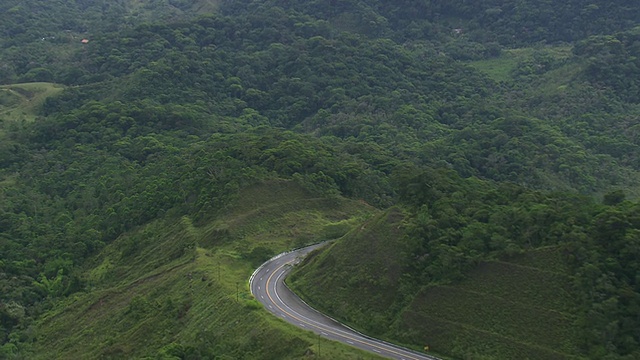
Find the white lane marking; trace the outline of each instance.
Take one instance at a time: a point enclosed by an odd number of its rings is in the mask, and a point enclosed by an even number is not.
[[[381,353],[379,350],[375,349],[372,350],[377,353]]]
[[[260,288],[262,287],[258,286],[258,290],[262,289]]]
[[[273,309],[272,305],[269,305],[269,308]]]
[[[289,310],[294,314],[301,318],[309,322],[310,327],[314,327],[321,328],[326,326],[302,315],[287,305],[278,294],[277,284],[282,276],[285,274],[285,271],[278,273],[274,271],[274,274],[270,276],[267,282],[275,275],[277,274],[273,288],[275,297],[283,306]],[[359,335],[353,333],[336,329],[331,329],[333,334],[344,337],[354,336],[358,339],[353,339],[360,343],[365,344],[372,346],[381,346],[382,344],[375,342],[370,342],[364,339],[360,339]],[[393,346],[388,347],[392,349],[391,352],[396,352],[392,350],[405,351],[405,350],[401,348],[397,348]],[[352,345],[356,345],[353,341],[346,340],[346,342]],[[283,319],[287,319],[286,315],[281,315]],[[378,353],[382,354],[380,351],[374,349]],[[279,267],[274,270],[279,270],[281,268]],[[267,272],[271,271],[267,268]],[[271,305],[268,306],[273,309]],[[383,350],[389,350],[388,348]],[[268,292],[268,286],[267,289]]]
[[[264,299],[264,296],[262,295],[261,294],[261,298]]]
[[[263,279],[263,277],[261,277],[260,280],[261,282]]]
[[[300,323],[299,322],[299,326],[307,328],[306,327],[304,324]]]
[[[275,297],[284,308],[288,309],[290,313],[300,318],[305,320],[310,326],[315,327],[321,330],[323,329],[327,329],[327,326],[323,324],[309,318],[301,314],[292,308],[286,303],[282,299],[279,295],[277,285],[279,283],[280,279],[286,273],[283,271],[279,272],[275,272],[267,281],[269,281],[271,277],[277,275],[275,279],[273,288]],[[366,340],[362,339],[356,334],[349,332],[336,329],[330,329],[335,335],[340,336],[347,338],[349,337],[353,337],[357,338],[356,341],[371,345],[371,343]],[[281,269],[279,267],[276,271]]]
[[[329,334],[325,332],[321,332],[322,334],[323,335],[328,336]]]

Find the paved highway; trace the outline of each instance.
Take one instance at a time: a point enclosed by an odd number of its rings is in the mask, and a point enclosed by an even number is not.
[[[416,360],[439,360],[438,358],[413,351],[379,340],[368,337],[355,331],[320,313],[307,305],[284,284],[284,280],[292,266],[296,264],[310,252],[323,245],[320,244],[281,254],[266,262],[253,273],[250,282],[250,288],[254,297],[264,305],[267,310],[290,323],[301,328],[315,332],[325,338],[341,342],[391,359]]]

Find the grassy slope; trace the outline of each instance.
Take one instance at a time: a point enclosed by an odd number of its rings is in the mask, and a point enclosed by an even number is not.
[[[404,265],[409,261],[404,250],[408,248],[404,241],[399,227],[403,216],[399,209],[394,208],[370,220],[329,247],[311,255],[300,270],[293,273],[289,281],[293,289],[309,302],[348,323],[363,329],[369,334],[380,335],[384,333],[385,326],[394,320],[395,313],[402,305],[402,300],[396,298],[399,288],[399,282]]]
[[[60,93],[64,88],[62,85],[40,82],[28,83],[5,85],[0,86],[0,119],[7,120],[18,120],[33,121],[36,117],[39,110],[47,97],[53,96]]]
[[[316,351],[319,341],[316,336],[299,330],[266,313],[249,293],[247,281],[254,268],[249,258],[252,248],[262,246],[274,253],[295,245],[317,240],[335,232],[334,228],[359,221],[376,210],[358,202],[341,199],[330,200],[330,206],[289,182],[272,182],[247,189],[238,204],[230,209],[227,217],[195,227],[187,217],[170,220],[158,220],[124,236],[103,250],[86,272],[90,292],[73,295],[48,313],[34,328],[37,339],[34,349],[34,359],[69,358],[75,359],[163,357],[197,351],[201,353],[235,359],[294,359]],[[369,358],[373,356],[321,339],[322,357],[351,359]]]
[[[315,255],[291,278],[292,286],[313,305],[366,332],[380,335],[387,339],[419,348],[429,344],[431,351],[462,358],[504,359],[527,358],[552,359],[567,359],[578,352],[576,335],[572,330],[575,309],[570,292],[570,280],[557,248],[549,248],[531,252],[518,258],[481,264],[468,275],[468,279],[461,283],[410,290],[415,295],[406,301],[398,297],[402,285],[396,269],[404,262],[410,261],[404,251],[409,245],[402,241],[401,222],[396,211],[370,221],[368,226],[350,234],[325,251]]]
[[[508,81],[512,80],[512,74],[519,62],[531,56],[532,49],[524,48],[526,49],[516,49],[504,51],[500,57],[477,61],[469,62],[468,65],[484,73],[496,82]]]
[[[576,319],[570,291],[570,281],[565,268],[550,269],[546,264],[559,257],[558,249],[550,248],[540,251],[529,252],[525,257],[512,259],[508,262],[489,262],[481,264],[471,272],[466,280],[458,284],[432,287],[420,291],[409,306],[404,310],[394,327],[394,335],[405,341],[429,344],[435,351],[446,351],[461,357],[483,356],[487,358],[503,359],[508,358],[567,359],[578,353],[577,336],[572,325]]]
[[[512,81],[514,73],[519,64],[532,60],[536,51],[536,48],[520,48],[504,50],[500,57],[483,60],[469,62],[468,65],[484,73],[497,82],[506,81],[504,82]],[[569,46],[558,46],[554,47],[545,47],[537,50],[558,61],[561,61],[570,57],[572,48]]]

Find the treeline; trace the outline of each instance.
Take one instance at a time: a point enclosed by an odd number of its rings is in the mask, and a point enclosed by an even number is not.
[[[83,45],[80,41],[84,38],[92,40],[95,35],[130,28],[148,22],[172,22],[196,17],[202,13],[214,11],[218,6],[207,0],[191,1],[172,0],[168,1],[155,1],[143,3],[131,0],[103,1],[60,1],[54,2],[43,0],[7,0],[0,4],[0,67],[0,84],[15,82],[50,81],[61,83],[73,82],[74,78],[80,76],[73,71],[78,59],[75,55],[81,53]]]
[[[598,86],[604,86],[610,89],[623,101],[636,104],[640,101],[640,84],[638,80],[640,73],[640,61],[638,57],[640,53],[640,27],[636,27],[631,30],[610,35],[594,36],[578,42],[573,51],[579,57],[585,59],[586,64],[585,75],[586,79]]]
[[[474,60],[498,56],[503,48],[524,47],[539,43],[551,44],[576,42],[592,35],[605,35],[630,29],[637,25],[638,9],[631,1],[616,2],[594,1],[588,4],[575,0],[559,4],[540,1],[530,1],[525,4],[514,1],[479,1],[471,3],[456,1],[406,2],[372,1],[361,2],[349,1],[225,1],[218,5],[202,0],[193,2],[173,1],[144,4],[129,0],[110,2],[73,2],[52,4],[43,0],[8,1],[0,5],[0,33],[5,35],[0,40],[0,58],[4,63],[0,70],[0,82],[40,81],[71,82],[83,75],[73,70],[82,59],[81,39],[86,36],[92,41],[97,36],[110,32],[130,29],[145,23],[172,23],[189,19],[216,11],[225,16],[251,22],[250,27],[261,27],[269,41],[261,43],[284,42],[289,35],[281,32],[293,25],[300,31],[326,37],[328,33],[347,32],[373,39],[390,39],[397,43],[415,46],[428,46],[459,60]],[[244,30],[227,33],[230,38],[244,35]],[[284,22],[284,14],[296,14]]]
[[[460,179],[454,172],[430,170],[404,179],[400,196],[409,207],[408,235],[418,241],[410,257],[417,260],[407,264],[403,277],[410,285],[404,284],[403,289],[417,289],[427,284],[445,284],[462,279],[468,271],[483,261],[508,258],[526,251],[556,245],[572,271],[573,291],[577,296],[575,310],[579,316],[576,324],[580,331],[581,347],[589,358],[614,359],[618,358],[631,359],[640,355],[640,337],[637,331],[639,325],[636,309],[640,306],[640,286],[638,282],[640,247],[640,204],[626,201],[622,192],[611,192],[604,197],[604,204],[596,203],[590,198],[573,195],[535,192],[508,183],[492,184],[474,179]]]
[[[213,118],[197,119],[188,107],[164,106],[147,102],[126,105],[116,102],[108,104],[93,102],[66,114],[49,117],[11,133],[18,145],[6,150],[21,155],[8,158],[1,174],[10,181],[0,186],[0,250],[3,255],[0,267],[2,343],[15,327],[22,329],[55,299],[83,289],[84,281],[79,270],[85,260],[123,233],[157,218],[189,215],[200,222],[205,222],[222,213],[240,189],[254,183],[276,178],[293,179],[319,196],[343,195],[363,199],[380,206],[387,206],[395,196],[386,174],[366,161],[314,137],[263,127],[254,128],[238,119]],[[209,124],[196,126],[200,121]],[[378,156],[379,161],[390,159]]]

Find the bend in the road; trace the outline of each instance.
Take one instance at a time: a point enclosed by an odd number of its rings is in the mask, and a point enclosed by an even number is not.
[[[251,275],[250,286],[253,296],[265,306],[272,313],[290,323],[306,330],[310,330],[325,338],[341,342],[371,352],[394,359],[415,360],[437,360],[436,357],[420,353],[364,335],[342,324],[312,308],[293,293],[284,283],[284,279],[290,270],[291,266],[304,256],[321,245],[316,245],[281,254],[264,263]]]

